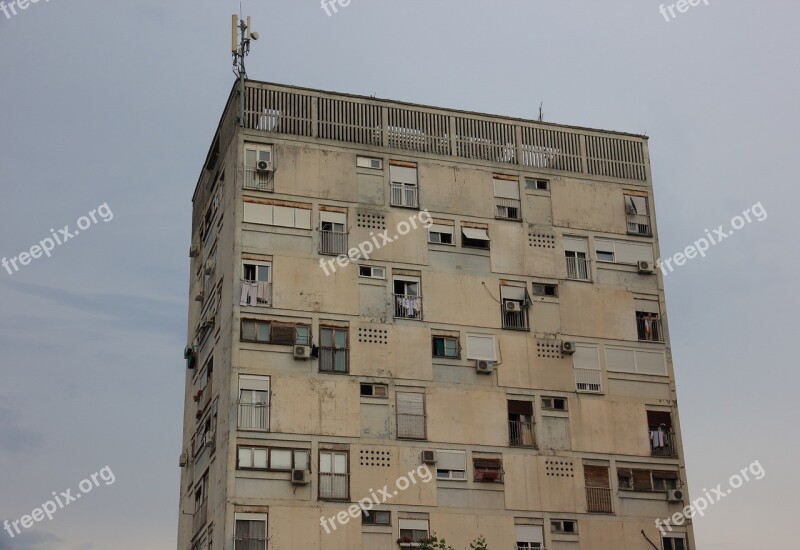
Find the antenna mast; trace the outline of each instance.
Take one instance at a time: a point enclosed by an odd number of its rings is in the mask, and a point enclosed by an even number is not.
[[[245,59],[250,51],[250,44],[251,40],[258,40],[259,36],[257,32],[252,32],[250,18],[249,16],[245,19],[232,14],[231,39],[231,48],[233,59],[233,72],[239,80],[239,125],[244,128],[245,86],[247,76],[245,64]]]

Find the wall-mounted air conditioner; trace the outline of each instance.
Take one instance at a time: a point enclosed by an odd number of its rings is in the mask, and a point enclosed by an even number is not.
[[[179,460],[179,467],[183,468],[187,466],[188,462],[188,453],[184,451],[184,452],[181,453]]]
[[[507,312],[520,312],[522,308],[521,304],[519,302],[507,300],[508,301],[504,301],[504,307]]]
[[[669,490],[667,493],[667,500],[670,502],[683,502],[684,498],[684,494],[683,490],[679,489]]]
[[[568,341],[563,341],[561,345],[561,351],[563,355],[570,355],[575,353],[576,349],[576,343]]]
[[[642,274],[650,274],[654,272],[654,270],[652,262],[646,261],[638,261],[637,266],[638,272]]]
[[[424,464],[435,464],[437,461],[437,455],[435,450],[423,450],[421,453],[421,462]]]
[[[300,360],[308,359],[311,354],[311,346],[296,345],[294,348],[294,358]]]
[[[308,471],[304,469],[293,469],[291,472],[291,478],[292,484],[297,485],[307,485],[310,481],[310,476]]]
[[[494,362],[486,360],[476,360],[476,371],[481,374],[491,374],[494,369]]]

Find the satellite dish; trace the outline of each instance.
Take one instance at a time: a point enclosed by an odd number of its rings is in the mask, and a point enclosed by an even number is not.
[[[251,34],[251,38],[254,40],[258,40],[259,38],[259,34],[256,32],[252,32]]]

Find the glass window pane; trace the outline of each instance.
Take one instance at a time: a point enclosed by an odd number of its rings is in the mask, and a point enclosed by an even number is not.
[[[334,473],[346,473],[346,455],[338,453],[334,455]]]
[[[269,342],[270,338],[270,331],[271,325],[268,323],[258,323],[258,340],[264,342]]]
[[[255,323],[251,321],[242,321],[242,331],[241,338],[245,340],[255,340]]]
[[[256,468],[267,469],[267,449],[254,449],[253,454],[254,455],[253,462],[253,466]]]
[[[321,473],[331,473],[332,457],[330,453],[320,453],[320,464],[319,468]]]
[[[299,345],[310,345],[310,327],[306,326],[296,326],[296,343]]]
[[[270,281],[270,266],[262,265],[257,266],[257,276],[258,274],[257,281]]]
[[[434,348],[434,355],[439,356],[443,356],[445,349],[445,342],[443,338],[434,338],[433,342]]]
[[[322,347],[333,347],[333,337],[331,329],[320,329],[320,341]]]
[[[292,452],[289,450],[272,449],[270,456],[270,465],[271,469],[289,470],[292,466]]]
[[[341,330],[337,330],[335,333],[335,347],[338,349],[342,349],[346,348],[346,341],[347,333]]]
[[[299,469],[308,470],[308,451],[294,451],[294,468]]]
[[[256,167],[256,151],[251,149],[247,149],[245,155],[245,167]]]
[[[239,448],[239,468],[247,468],[252,467],[252,450],[249,448]]]
[[[444,341],[445,347],[445,355],[450,356],[457,356],[457,341],[454,339],[447,339]]]

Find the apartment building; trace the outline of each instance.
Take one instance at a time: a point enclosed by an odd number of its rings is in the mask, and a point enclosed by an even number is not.
[[[458,550],[483,535],[490,549],[608,550],[613,548],[679,550],[693,548],[691,521],[661,532],[654,523],[684,509],[688,497],[661,273],[653,265],[659,255],[647,137],[437,108],[247,80],[244,94],[233,88],[197,183],[193,205],[185,417],[181,459],[179,550],[351,549],[384,550],[418,546],[433,533]],[[433,476],[396,492],[367,514],[351,506],[426,464]],[[373,243],[367,259],[355,249]]]

